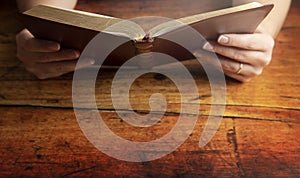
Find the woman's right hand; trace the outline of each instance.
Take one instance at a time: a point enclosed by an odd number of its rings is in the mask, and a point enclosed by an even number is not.
[[[40,79],[45,79],[60,76],[64,74],[75,70],[76,64],[77,68],[81,68],[89,66],[94,64],[95,60],[81,60],[77,66],[77,60],[80,56],[80,52],[76,50],[72,49],[61,49],[60,44],[56,42],[37,39],[26,29],[24,29],[16,36],[17,50],[17,57],[23,62],[26,69],[35,75]]]

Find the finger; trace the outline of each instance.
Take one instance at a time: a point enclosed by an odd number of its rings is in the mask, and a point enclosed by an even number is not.
[[[194,53],[195,56],[203,61],[207,62],[213,65],[216,69],[221,71],[222,72],[226,75],[237,80],[242,82],[246,82],[252,79],[253,77],[261,74],[263,69],[262,67],[255,67],[249,64],[245,64],[244,62],[241,70],[239,74],[237,74],[240,68],[241,63],[219,55],[217,59],[214,55],[209,55],[201,50],[196,50]]]
[[[269,35],[268,35],[261,33],[256,33],[254,34],[227,34],[219,36],[218,40],[217,40],[219,44],[226,46],[228,46],[240,48],[250,50],[264,51],[272,49],[274,46],[274,39]]]
[[[31,66],[26,66],[27,70],[28,70],[33,73],[40,79],[44,79],[56,77],[60,76],[67,73],[71,72],[75,70],[75,68],[78,69],[90,66],[94,64],[95,62],[94,60],[88,59],[86,60],[82,60],[79,62],[76,61],[78,60],[70,61],[57,62],[49,63],[43,63],[35,64]]]
[[[241,63],[228,59],[229,58],[220,57],[219,60],[221,64],[223,71],[225,74],[230,76],[235,75],[242,75],[240,76],[251,77],[251,78],[253,77],[261,74],[263,68],[259,68],[252,66],[251,65],[242,63],[243,64],[242,66],[240,65]],[[239,70],[241,70],[239,73],[239,74],[238,73]]]
[[[247,65],[243,64],[243,68],[241,69],[240,73],[236,73],[240,70],[240,64],[236,63],[237,64],[231,64],[230,67],[222,61],[221,64],[222,62],[223,71],[225,75],[230,77],[241,82],[247,82],[251,80],[256,74],[252,71],[255,71],[252,66]]]
[[[20,50],[18,51],[18,55],[21,61],[25,62],[38,63],[43,63],[56,62],[68,60],[73,60],[79,58],[80,54],[80,52],[76,50],[70,49],[65,49],[58,52],[29,52],[24,50]]]
[[[199,61],[200,59],[201,65],[209,65],[207,66],[203,66],[206,67],[212,66],[217,70],[222,71],[222,68],[220,62],[216,59],[218,58],[216,54],[208,52],[203,50],[198,49],[194,51],[193,54]]]
[[[226,74],[227,76],[238,81],[245,83],[245,82],[249,82],[252,78],[253,77],[242,76],[244,75],[230,74]]]
[[[60,49],[60,44],[56,42],[45,40],[36,39],[27,29],[25,29],[19,33],[16,37],[16,40],[18,45],[26,50],[34,52],[52,52],[59,51]]]
[[[79,69],[93,65],[96,62],[92,59],[85,59],[87,60],[73,61],[66,61],[62,62],[50,63],[51,64],[47,67],[51,68],[51,72],[53,73],[57,73],[59,75],[57,76],[76,70],[74,69]]]
[[[233,47],[223,46],[213,42],[209,42],[211,43],[204,45],[204,49],[212,51],[218,54],[234,60],[240,62],[248,64],[255,66],[263,66],[263,67],[269,64],[271,60],[271,53],[267,52],[255,51],[241,49]]]

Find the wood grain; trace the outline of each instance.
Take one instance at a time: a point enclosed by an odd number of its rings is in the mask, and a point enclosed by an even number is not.
[[[279,121],[259,121],[253,119],[233,118],[225,118],[213,140],[206,146],[202,148],[198,147],[199,138],[207,117],[200,117],[190,138],[174,152],[158,160],[142,163],[130,163],[113,159],[99,151],[85,138],[78,126],[73,110],[65,109],[51,109],[36,107],[1,107],[0,111],[2,115],[0,119],[0,133],[1,137],[0,152],[2,162],[0,167],[2,176],[14,175],[23,176],[36,176],[47,175],[56,177],[65,176],[94,176],[99,175],[104,176],[177,176],[181,177],[200,176],[211,177],[211,176],[234,177],[246,176],[250,177],[265,176],[299,176],[299,153],[295,148],[299,147],[299,124],[287,123]],[[147,141],[158,138],[172,128],[177,116],[165,116],[161,122],[150,129],[137,129],[129,126],[125,122],[121,122],[118,116],[114,113],[100,112],[106,123],[118,135],[129,140]]]
[[[193,132],[185,143],[174,152],[158,160],[142,163],[131,163],[117,160],[106,155],[95,148],[85,137],[79,127],[72,106],[72,73],[57,78],[46,80],[39,80],[25,70],[16,57],[15,34],[23,27],[15,19],[16,10],[14,1],[3,0],[0,6],[0,137],[0,177],[32,177],[51,176],[55,177],[82,176],[102,177],[121,176],[132,176],[155,177],[159,176],[178,177],[300,177],[300,143],[299,139],[300,109],[300,85],[299,81],[300,31],[300,0],[294,0],[292,7],[282,30],[277,39],[272,62],[262,75],[243,85],[228,78],[226,89],[226,103],[212,103],[212,99],[209,82],[204,74],[194,62],[184,63],[190,70],[197,84],[200,97],[191,95],[189,100],[181,101],[178,89],[169,79],[156,74],[150,74],[144,75],[134,82],[130,91],[130,102],[134,110],[140,113],[146,113],[149,109],[148,101],[151,94],[157,92],[163,94],[168,102],[167,112],[158,124],[149,128],[140,128],[134,127],[122,121],[116,113],[111,101],[110,86],[116,70],[106,69],[101,71],[96,83],[96,96],[99,112],[106,123],[116,134],[128,140],[141,141],[148,141],[159,138],[170,131],[178,119],[182,102],[188,105],[200,104],[198,121]],[[83,0],[79,2],[78,9],[126,18],[144,15],[157,15],[175,18],[200,12],[198,7],[202,5],[207,7],[203,10],[208,10],[219,1],[200,1],[186,0],[178,2],[163,0],[144,1],[134,0],[123,1],[95,0]],[[212,104],[220,107],[226,104],[226,108],[220,128],[210,143],[202,148],[198,147],[199,139],[205,125]],[[185,79],[178,77],[178,80],[185,81]],[[227,0],[224,6],[229,6]],[[84,69],[90,71],[96,69]]]

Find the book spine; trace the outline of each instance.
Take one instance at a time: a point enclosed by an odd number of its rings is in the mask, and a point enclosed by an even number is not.
[[[141,59],[138,64],[139,67],[144,69],[148,69],[153,67],[154,61],[152,53],[151,53],[153,49],[153,44],[154,40],[149,38],[149,39],[136,40],[135,39],[134,44],[136,51],[135,49],[135,53],[136,57],[138,54]]]

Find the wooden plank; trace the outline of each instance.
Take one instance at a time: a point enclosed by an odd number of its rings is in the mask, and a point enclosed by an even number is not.
[[[192,134],[186,142],[173,153],[155,161],[143,163],[130,163],[117,160],[106,155],[96,149],[93,145],[89,143],[83,135],[76,121],[73,110],[37,108],[18,108],[2,107],[0,110],[1,115],[0,120],[0,133],[1,141],[0,145],[1,165],[0,163],[1,176],[7,176],[11,175],[18,176],[58,176],[69,175],[80,176],[85,175],[114,176],[156,176],[160,175],[173,176],[218,175],[219,173],[230,176],[237,176],[239,172],[233,150],[233,145],[227,141],[227,132],[231,132],[232,128],[232,120],[226,119],[222,122],[221,127],[211,143],[203,148],[198,148],[199,137],[202,131],[205,121],[205,117],[200,117]],[[121,121],[115,113],[109,113],[101,112],[102,117],[110,128],[117,134],[127,139],[145,141],[156,139],[168,132],[174,125],[177,120],[177,116],[167,116],[162,119],[160,123],[150,128],[142,129],[133,127]]]
[[[229,118],[223,119],[221,126],[211,142],[203,148],[198,147],[199,138],[206,120],[204,116],[200,117],[192,134],[185,143],[174,152],[158,160],[144,163],[129,163],[111,158],[96,149],[83,135],[76,121],[73,110],[65,109],[54,109],[23,107],[1,107],[0,112],[0,136],[1,140],[0,147],[1,162],[0,166],[1,176],[60,176],[66,175],[81,176],[97,175],[102,176],[159,176],[215,176],[219,175],[232,177],[247,176],[256,176],[283,175],[295,176],[299,175],[299,155],[297,150],[300,145],[299,138],[299,124],[290,124],[278,121],[260,121],[248,119],[233,119]],[[177,120],[177,116],[165,116],[157,125],[144,129],[132,127],[124,122],[114,113],[100,112],[102,117],[110,129],[123,138],[138,141],[147,141],[159,138],[170,130]]]
[[[227,101],[226,110],[224,116],[227,117],[243,117],[272,120],[284,120],[288,122],[299,122],[298,120],[300,111],[299,108],[298,100],[288,96],[293,96],[293,93],[281,88],[282,92],[278,97],[277,93],[259,92],[264,90],[263,89],[247,88],[247,86],[242,85],[234,90],[234,85],[227,87]],[[21,81],[17,80],[7,81],[2,81],[2,86],[0,89],[0,100],[2,104],[9,105],[26,105],[39,106],[62,107],[68,108],[72,107],[72,84],[71,80],[49,80],[41,81],[28,79]],[[154,79],[152,75],[149,74],[135,84],[131,89],[132,96],[130,100],[132,108],[138,111],[147,111],[150,109],[148,104],[149,96],[153,93],[159,92],[167,97],[168,107],[166,112],[175,113],[180,113],[181,103],[178,93],[175,86],[171,85],[170,81],[163,80],[163,81]],[[97,99],[98,108],[102,110],[114,110],[111,99],[110,84],[111,80],[107,79],[109,72],[105,72],[106,75],[99,78],[97,85],[96,92],[98,90]],[[185,101],[185,104],[195,105],[200,103],[200,114],[204,115],[208,115],[210,110],[211,98],[209,91],[209,86],[207,85],[199,85],[201,98],[189,101]],[[170,86],[166,89],[153,89],[152,85],[159,86]],[[276,88],[266,84],[266,87],[272,87],[269,92],[279,91]],[[273,102],[275,107],[273,107],[266,105],[266,102]],[[252,93],[252,95],[244,95],[244,91],[248,91]],[[140,82],[144,80],[150,81],[148,83]],[[153,92],[145,93],[144,90]],[[298,91],[294,91],[296,96],[299,91]],[[89,101],[83,101],[83,103],[87,103]],[[273,99],[269,101],[264,100],[270,100],[269,97]],[[142,85],[144,87],[138,87]],[[255,98],[252,96],[255,94]]]
[[[234,121],[233,126],[236,130],[237,148],[240,160],[240,167],[247,177],[298,177],[300,174],[300,160],[299,149],[300,143],[299,139],[300,135],[300,124],[291,124],[279,122],[272,122],[262,121],[258,122],[251,120],[238,119]]]

